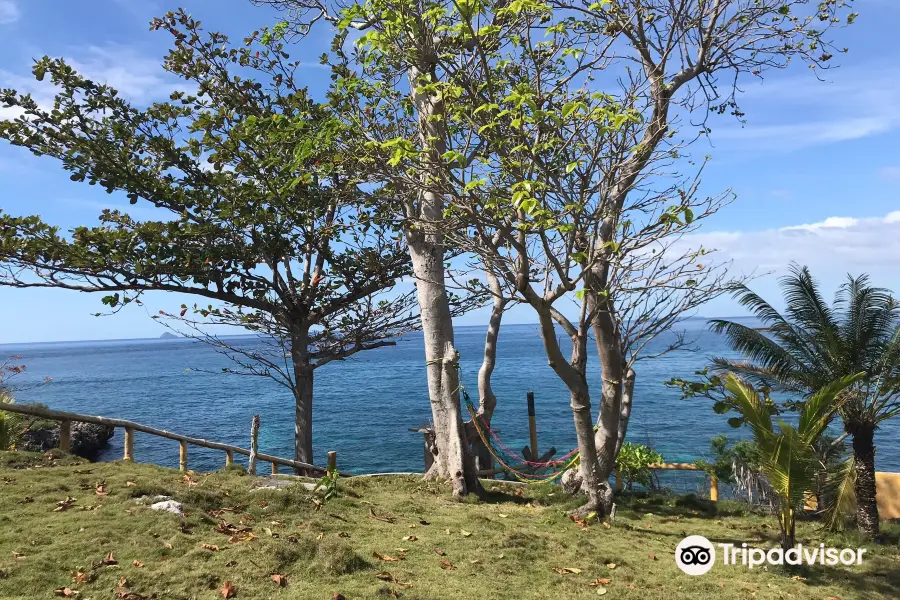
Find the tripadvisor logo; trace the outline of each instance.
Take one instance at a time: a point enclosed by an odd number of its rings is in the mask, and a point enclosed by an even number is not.
[[[840,563],[847,566],[861,565],[866,548],[826,548],[824,544],[812,547],[805,547],[801,544],[786,551],[779,547],[770,549],[751,547],[745,542],[739,546],[731,543],[718,543],[723,565],[743,565],[750,569],[763,565],[825,565],[834,566]],[[706,537],[694,535],[685,538],[676,546],[675,557],[676,565],[686,574],[695,576],[707,573],[713,566],[716,560],[716,549]]]

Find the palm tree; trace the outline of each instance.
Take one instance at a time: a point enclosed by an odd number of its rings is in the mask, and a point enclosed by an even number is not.
[[[798,394],[807,399],[833,381],[860,372],[866,375],[844,391],[846,399],[839,412],[846,434],[852,437],[857,523],[860,530],[873,537],[879,533],[878,513],[875,497],[874,433],[880,423],[900,413],[900,307],[889,290],[870,286],[868,276],[849,277],[838,289],[831,307],[826,303],[808,269],[791,264],[789,275],[779,280],[786,306],[784,316],[762,298],[743,285],[736,287],[735,297],[765,324],[765,329],[759,330],[726,320],[711,320],[711,330],[725,335],[731,348],[743,354],[746,360],[740,362],[717,357],[713,362],[716,371],[736,374],[754,384],[780,392]]]
[[[729,374],[725,383],[726,401],[742,414],[753,433],[761,460],[761,470],[778,498],[779,510],[778,515],[782,538],[782,549],[787,550],[795,546],[795,512],[803,506],[806,492],[815,485],[819,469],[819,462],[815,448],[815,444],[841,406],[850,399],[841,393],[865,374],[861,373],[854,376],[845,377],[823,387],[801,404],[797,426],[791,425],[779,420],[776,428],[772,422],[772,416],[775,411],[774,405],[767,396],[762,397],[752,386]]]

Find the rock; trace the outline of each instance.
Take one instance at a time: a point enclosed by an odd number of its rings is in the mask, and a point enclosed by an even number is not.
[[[181,503],[173,500],[165,500],[167,501],[158,502],[150,506],[150,510],[163,511],[168,512],[179,516],[183,516],[183,508]]]
[[[72,422],[71,427],[70,449],[72,454],[91,460],[95,459],[108,444],[114,433],[114,427],[80,422]],[[23,434],[21,446],[22,450],[42,453],[59,446],[59,423],[55,422],[51,425],[43,421],[39,426],[26,429]]]

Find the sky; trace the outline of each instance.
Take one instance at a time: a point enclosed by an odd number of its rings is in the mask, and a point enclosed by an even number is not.
[[[711,194],[729,189],[738,196],[735,202],[710,219],[687,241],[717,249],[720,259],[731,259],[734,274],[756,274],[751,287],[780,307],[777,279],[792,261],[808,265],[830,295],[848,274],[869,273],[875,284],[900,291],[900,57],[893,40],[900,11],[900,0],[856,0],[857,23],[837,33],[839,45],[851,51],[836,58],[839,67],[821,74],[822,82],[801,65],[767,75],[763,82],[746,85],[740,99],[747,123],[724,119],[714,122],[710,142],[699,142],[691,152],[713,156],[703,178],[703,189]],[[169,44],[168,34],[148,30],[149,19],[182,6],[209,29],[223,31],[237,40],[256,28],[276,22],[279,15],[270,9],[251,6],[249,0],[0,0],[0,87],[32,92],[38,100],[49,98],[47,89],[34,83],[29,72],[34,59],[44,55],[61,56],[91,78],[110,84],[138,105],[166,98],[180,84],[159,66]],[[186,298],[161,294],[146,298],[146,309],[133,306],[111,317],[93,317],[101,310],[100,295],[60,290],[0,288],[0,343],[157,337],[165,330],[147,315],[179,306]],[[53,159],[35,157],[0,141],[0,208],[12,214],[38,214],[65,229],[95,221],[102,208],[126,208],[136,218],[159,218],[153,208],[128,206],[122,198],[71,180]],[[699,310],[702,316],[733,316],[745,314],[731,298],[720,297]],[[317,65],[316,53],[310,53],[308,68],[303,70],[311,88],[327,81],[327,72]],[[507,322],[534,323],[529,307],[517,307],[506,316]],[[461,325],[485,325],[488,313],[479,310],[458,319]],[[315,34],[324,45],[331,35],[324,27]]]

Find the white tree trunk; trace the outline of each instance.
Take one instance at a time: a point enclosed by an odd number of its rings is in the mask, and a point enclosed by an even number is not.
[[[458,354],[454,345],[452,316],[445,284],[444,250],[443,237],[439,224],[443,217],[444,202],[440,191],[433,188],[436,177],[423,173],[423,190],[416,206],[411,206],[408,212],[413,221],[405,231],[415,278],[424,338],[428,383],[435,432],[434,463],[426,476],[445,478],[451,482],[454,498],[481,492],[474,461],[470,452],[460,408],[458,362]],[[445,149],[444,119],[440,118],[444,111],[443,102],[427,94],[416,91],[416,83],[424,72],[412,67],[408,74],[414,102],[418,112],[421,142],[430,161],[437,165],[442,159]]]
[[[618,438],[616,444],[615,457],[617,458],[626,436],[631,413],[636,374],[633,368],[629,367],[626,372],[622,392],[622,396],[620,406],[620,413],[618,431]]]
[[[611,300],[607,297],[602,303],[593,320],[593,327],[600,364],[602,382],[600,407],[595,438],[598,456],[598,464],[599,476],[607,480],[615,468],[616,456],[624,378],[624,360]]]
[[[492,309],[485,340],[483,361],[478,373],[479,406],[478,415],[486,424],[490,424],[497,401],[492,389],[491,380],[496,361],[497,346],[502,318],[507,302],[502,296],[502,291],[497,277],[488,272],[486,275],[493,298]]]

